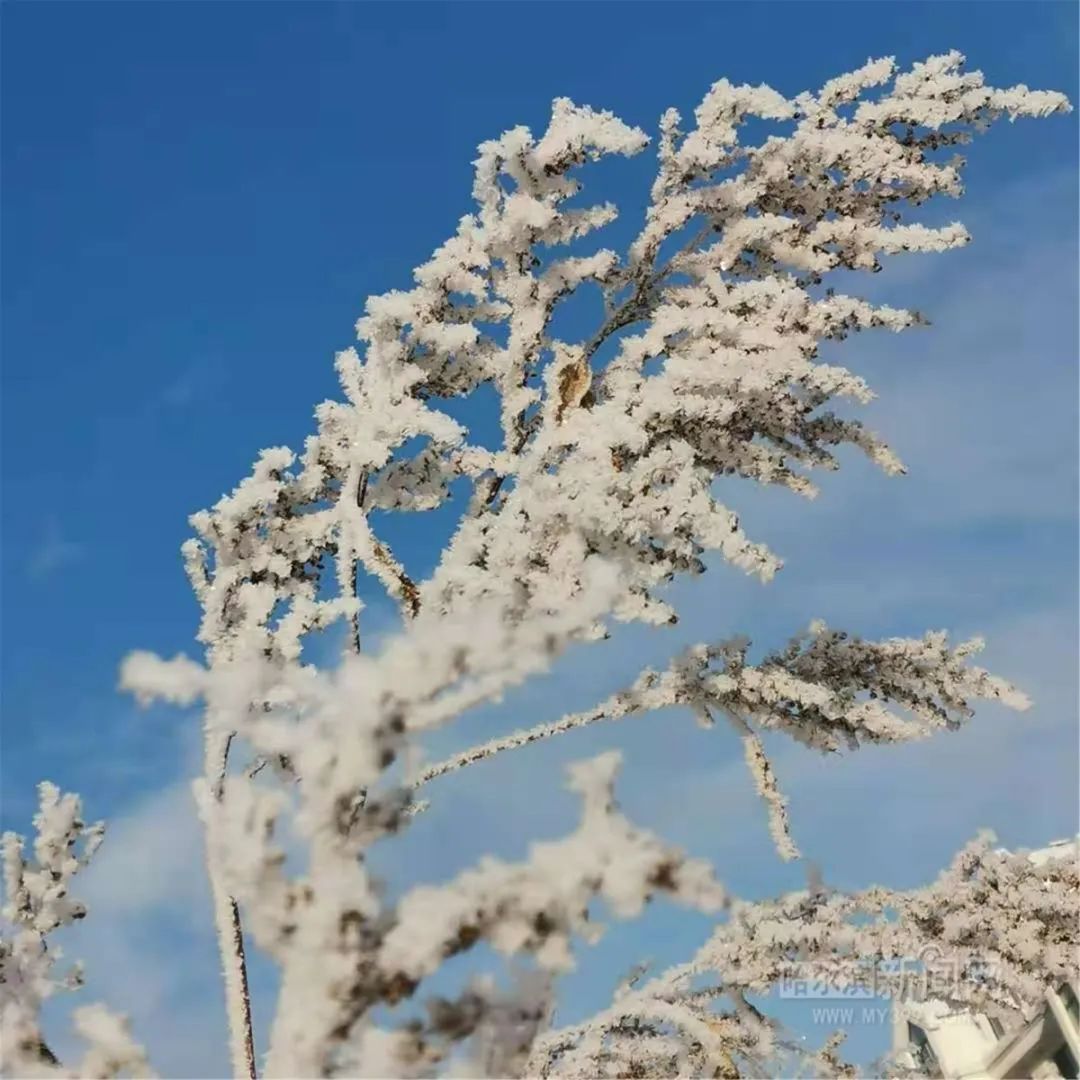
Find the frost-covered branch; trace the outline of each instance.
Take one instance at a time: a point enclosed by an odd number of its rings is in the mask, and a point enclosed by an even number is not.
[[[943,728],[953,730],[972,715],[969,699],[996,700],[1016,709],[1028,708],[1027,698],[1008,683],[969,663],[984,644],[978,638],[950,648],[945,633],[931,633],[922,638],[865,642],[844,632],[829,631],[819,620],[805,634],[794,637],[785,650],[768,655],[759,666],[747,663],[749,641],[743,638],[688,648],[663,674],[646,669],[629,689],[615,694],[596,707],[480,744],[421,770],[413,784],[417,787],[441,776],[501,753],[592,724],[673,706],[688,707],[703,726],[712,726],[714,710],[726,714],[742,741],[750,774],[768,809],[774,841],[784,858],[799,855],[790,835],[785,802],[764,749],[752,726],[780,731],[819,751],[854,750],[864,743],[897,742],[924,738]]]
[[[53,970],[63,953],[47,941],[49,934],[86,916],[86,907],[70,894],[72,878],[91,860],[105,833],[102,823],[87,826],[82,819],[80,798],[72,794],[62,794],[55,785],[43,781],[39,786],[39,809],[34,818],[33,856],[27,857],[24,838],[12,832],[4,832],[1,843],[4,879],[3,933],[0,937],[0,1068],[6,1076],[77,1077],[152,1076],[142,1047],[131,1038],[126,1021],[98,1004],[77,1008],[73,1015],[75,1027],[88,1045],[83,1058],[73,1067],[65,1067],[50,1049],[42,1033],[40,1013],[45,1002],[59,991],[77,989],[83,982],[78,964],[59,978]]]
[[[563,840],[534,845],[527,863],[509,865],[490,859],[444,886],[416,888],[404,898],[376,954],[367,984],[372,988],[382,986],[384,996],[409,994],[447,958],[486,938],[502,954],[530,953],[542,970],[561,971],[573,966],[571,940],[575,935],[594,941],[603,929],[589,918],[589,904],[595,896],[604,899],[614,915],[632,917],[655,892],[665,892],[699,910],[718,912],[728,901],[705,864],[689,860],[628,823],[615,809],[611,790],[619,755],[607,754],[571,768],[571,785],[584,797],[584,815],[579,831]],[[512,1043],[519,1070],[536,1033],[541,1012],[535,1005],[524,1012],[535,1019]],[[417,1059],[408,1042],[395,1044],[397,1058],[384,1063],[385,1073],[402,1076]],[[487,996],[474,989],[471,994],[472,1015],[468,1034],[493,1007]],[[505,1008],[505,995],[494,999]]]
[[[639,1038],[644,1024],[665,1041],[658,1048],[669,1067],[645,1075],[728,1076],[763,1075],[762,1062],[770,1063],[772,1074],[795,1075],[795,1066],[813,1066],[813,1076],[857,1075],[837,1056],[838,1042],[807,1055],[746,999],[748,995],[765,995],[779,986],[803,983],[872,989],[876,994],[969,1009],[1011,1021],[1028,1019],[1042,1005],[1046,987],[1078,976],[1080,873],[1074,851],[1056,859],[1032,861],[1025,852],[1011,853],[992,849],[992,836],[986,833],[960,852],[934,884],[901,892],[878,887],[851,894],[822,889],[794,893],[771,902],[733,902],[727,917],[693,959],[617,996],[609,1008],[584,1023],[546,1033],[535,1044],[528,1073],[547,1076],[620,1075],[658,1047]]]

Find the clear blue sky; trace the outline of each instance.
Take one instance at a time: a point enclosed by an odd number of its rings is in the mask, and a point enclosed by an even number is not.
[[[302,443],[315,402],[336,393],[331,355],[349,343],[366,294],[409,285],[409,273],[468,212],[474,146],[519,122],[541,129],[554,95],[606,108],[649,130],[668,104],[689,112],[715,78],[766,83],[793,94],[881,54],[909,62],[956,47],[997,86],[1020,82],[1077,95],[1077,5],[1069,3],[801,4],[507,3],[8,3],[2,8],[3,824],[24,829],[39,776],[83,792],[89,814],[117,820],[111,859],[129,835],[128,901],[147,895],[155,914],[109,920],[99,904],[69,951],[89,958],[91,982],[163,1040],[162,1067],[175,1073],[218,1068],[219,1052],[198,1009],[213,997],[214,958],[190,911],[201,904],[197,839],[180,830],[196,735],[192,718],[161,709],[142,714],[113,691],[119,659],[133,647],[192,652],[197,613],[176,554],[189,516],[237,483],[262,445]],[[945,626],[990,636],[989,660],[1027,687],[1040,704],[1024,721],[988,711],[987,726],[938,745],[838,765],[784,752],[780,760],[803,844],[837,882],[909,885],[925,879],[981,823],[1015,844],[1076,830],[1076,353],[1077,115],[996,129],[970,149],[966,200],[929,213],[961,218],[976,235],[971,248],[875,278],[874,295],[925,309],[937,324],[926,334],[879,342],[865,336],[841,355],[883,392],[870,417],[913,467],[902,488],[852,462],[812,508],[749,495],[736,504],[748,528],[786,556],[789,569],[766,591],[720,569],[694,590],[678,641],[747,629],[770,645],[817,615],[870,635]],[[730,740],[702,741],[681,716],[657,727],[614,728],[491,770],[472,795],[447,791],[448,816],[417,828],[409,872],[437,878],[475,846],[514,852],[531,833],[568,826],[571,804],[526,793],[538,767],[617,743],[627,746],[628,804],[643,818],[718,862],[719,875],[754,893],[799,883],[775,861]],[[531,720],[590,701],[672,647],[629,634],[595,657],[567,662],[552,686],[522,695],[519,715]],[[571,1000],[592,1003],[638,954],[671,958],[702,936],[701,924],[651,915],[645,928],[616,932],[598,952],[601,974],[575,982]],[[603,172],[602,195],[620,203],[630,224],[640,212],[653,162],[650,154]],[[482,820],[511,781],[521,803],[516,827],[459,827]],[[420,539],[404,555],[427,566],[436,554]],[[153,975],[122,957],[152,956]]]

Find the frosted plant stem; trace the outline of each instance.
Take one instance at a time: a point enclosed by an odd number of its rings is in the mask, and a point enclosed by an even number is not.
[[[233,1077],[256,1080],[253,1032],[241,917],[237,903],[223,885],[214,841],[217,821],[216,805],[221,799],[228,755],[232,734],[218,732],[208,723],[206,731],[206,780],[211,782],[212,804],[206,806],[202,815],[205,829],[207,874],[211,885],[216,933],[223,974]]]
[[[256,1080],[256,1073],[250,1003],[241,921],[238,907],[234,899],[220,887],[211,868],[210,875],[213,897],[215,922],[224,979],[233,1077]]]

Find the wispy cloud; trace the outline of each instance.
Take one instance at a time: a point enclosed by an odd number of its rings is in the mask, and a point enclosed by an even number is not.
[[[28,576],[33,580],[39,580],[49,577],[57,571],[82,559],[85,552],[84,545],[64,537],[57,522],[51,519],[45,528],[43,539],[31,554],[26,567]]]
[[[215,362],[210,358],[201,358],[191,362],[174,374],[170,380],[166,382],[150,405],[152,409],[164,408],[180,410],[199,403],[220,390],[225,378],[225,365],[222,361]]]

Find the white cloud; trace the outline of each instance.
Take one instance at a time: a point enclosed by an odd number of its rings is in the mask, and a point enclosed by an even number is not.
[[[191,362],[177,372],[169,382],[164,385],[158,395],[151,403],[151,409],[162,407],[174,409],[183,409],[221,390],[224,382],[227,365],[218,357],[216,362],[204,358]]]
[[[31,579],[38,580],[48,577],[58,570],[82,559],[84,555],[84,545],[64,538],[56,520],[50,520],[45,529],[43,539],[33,552],[27,564],[27,574]]]
[[[128,814],[108,823],[107,840],[81,880],[83,893],[94,909],[123,915],[172,909],[194,919],[199,913],[196,909],[209,901],[202,868],[202,837],[192,793],[187,782],[180,781],[134,806]]]

